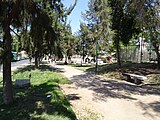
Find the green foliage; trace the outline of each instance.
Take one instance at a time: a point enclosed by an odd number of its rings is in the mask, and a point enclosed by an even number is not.
[[[85,47],[89,51],[85,53],[93,56],[95,56],[96,42],[98,40],[99,47],[99,51],[107,51],[108,47],[108,41],[110,41],[111,40],[113,36],[113,32],[111,29],[111,10],[109,6],[108,5],[108,1],[104,0],[90,0],[88,6],[90,8],[86,12],[82,14],[84,19],[85,21],[86,19],[87,24],[81,23],[80,32],[80,36],[82,40],[82,42],[86,42],[87,43]]]
[[[57,30],[56,32],[57,26],[55,25],[59,24],[57,19],[61,18],[60,17],[60,15],[58,15],[61,11],[61,4],[51,4],[47,2],[43,2],[45,3],[41,3],[42,5],[40,9],[40,7],[36,8],[37,10],[35,14],[33,15],[33,19],[31,25],[31,30],[30,34],[33,42],[32,41],[33,45],[31,47],[29,43],[28,45],[30,49],[29,51],[33,51],[29,53],[33,55],[36,57],[40,58],[44,56],[46,53],[46,55],[55,53],[55,44],[58,39],[58,34],[56,34]],[[54,9],[51,8],[53,7]],[[56,17],[53,16],[55,15]]]
[[[116,48],[117,60],[118,65],[121,66],[120,53],[120,44],[121,42],[125,45],[129,44],[129,42],[133,36],[134,34],[138,34],[139,31],[137,27],[136,26],[136,22],[135,17],[136,13],[132,11],[131,13],[130,9],[130,5],[132,2],[133,1],[116,0],[108,0],[109,6],[111,7],[112,13],[111,12],[112,17],[111,22],[112,20],[112,26],[111,28],[115,33],[113,41],[115,48]]]
[[[92,32],[92,37],[96,37],[97,39],[105,41],[104,42],[104,43],[109,41],[110,40],[112,35],[111,34],[112,32],[110,28],[111,26],[111,10],[109,6],[108,5],[108,1],[104,0],[90,0],[88,5],[89,9],[90,10],[88,10],[83,14],[84,20],[86,20],[88,24],[87,23],[89,30],[90,28],[90,35]]]
[[[126,45],[127,44],[128,44],[134,34],[138,34],[138,29],[136,27],[136,23],[135,18],[136,14],[132,11],[132,13],[129,9],[131,3],[129,2],[128,2],[121,0],[109,0],[109,6],[111,7],[112,11],[111,16],[112,14],[112,28],[115,32],[115,36],[118,36],[114,38],[120,39],[118,40],[123,42],[122,43]],[[113,40],[116,41],[116,39]]]
[[[73,64],[70,66],[74,67],[79,70],[85,71],[90,68],[95,66],[96,65],[90,64],[84,64],[86,65],[78,64]]]
[[[87,25],[83,23],[81,23],[80,26],[80,32],[79,30],[80,34],[79,36],[80,38],[80,44],[79,42],[81,50],[81,55],[85,54],[83,55],[87,56],[85,55],[91,55],[95,56],[95,42],[96,38],[95,40],[92,32],[88,25]]]
[[[11,37],[13,38],[12,46],[12,51],[20,52],[18,51],[22,48],[21,47],[20,37],[15,35]]]
[[[151,40],[148,40],[152,45],[153,46],[156,53],[157,54],[158,66],[160,69],[160,62],[159,45],[160,45],[159,38],[160,38],[159,35],[158,30],[160,29],[159,25],[160,27],[160,9],[159,0],[142,0],[141,2],[137,0],[135,0],[132,4],[132,8],[131,6],[132,11],[136,12],[136,19],[137,23],[141,29],[141,30],[144,34],[145,36],[143,37],[146,37]]]
[[[98,19],[97,26],[97,32],[99,40],[103,40],[104,43],[108,43],[108,41],[112,39],[113,30],[112,32],[111,27],[111,23],[112,25],[111,18],[112,18],[111,14],[112,10],[111,12],[111,8],[108,4],[108,0],[95,0],[94,3],[95,7],[94,7],[96,15]]]
[[[59,28],[67,17],[72,11],[76,5],[77,1],[78,0],[75,0],[74,4],[69,7],[70,8],[65,8],[61,1],[59,0],[48,0],[42,1],[44,0],[33,1],[29,1],[25,0],[23,1],[19,1],[15,2],[19,5],[17,8],[17,13],[19,13],[16,18],[14,18],[11,24],[14,29],[18,29],[21,34],[21,39],[22,40],[17,43],[16,39],[13,44],[15,50],[16,49],[21,49],[26,50],[30,57],[31,56],[35,56],[35,54],[39,54],[36,56],[41,57],[43,57],[45,53],[46,54],[56,54],[56,52],[55,52],[59,46],[55,46],[57,45],[56,41],[57,42],[60,33]],[[8,12],[7,11],[8,7],[14,6],[14,2],[12,1],[1,1],[1,8],[5,8],[1,11],[2,18],[1,16],[1,20],[0,24],[3,21],[4,17]],[[21,44],[20,45],[19,48],[16,48],[17,44]]]
[[[66,59],[66,63],[67,62],[67,58],[71,57],[73,54],[77,54],[78,53],[77,48],[78,50],[78,44],[79,40],[78,37],[77,37],[73,35],[72,34],[71,28],[69,23],[68,25],[61,25],[60,33],[60,37],[58,42],[57,43],[57,52],[56,54],[59,58],[60,54],[62,57],[62,52],[64,56],[65,54]],[[60,58],[62,58],[61,56]]]

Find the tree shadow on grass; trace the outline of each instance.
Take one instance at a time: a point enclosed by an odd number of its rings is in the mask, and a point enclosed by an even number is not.
[[[54,117],[59,115],[59,119],[57,120],[62,120],[62,118],[60,119],[60,117],[61,117],[68,118],[65,120],[75,120],[76,118],[75,114],[74,113],[70,107],[70,103],[67,100],[62,94],[63,93],[59,90],[59,86],[56,84],[50,84],[48,81],[44,83],[37,86],[33,86],[27,89],[15,89],[16,95],[14,96],[16,96],[14,104],[10,106],[8,106],[1,104],[0,107],[0,113],[1,111],[0,119],[5,120],[43,120],[47,119],[45,118],[46,116],[49,120],[48,116],[52,116],[50,119],[57,119],[55,118]]]
[[[160,74],[160,71],[158,70],[157,69],[157,65],[154,63],[123,63],[121,68],[118,68],[120,67],[116,64],[118,63],[112,63],[114,64],[100,65],[98,68],[100,74],[104,74],[110,72],[117,72],[124,73],[124,72],[136,74],[141,75],[157,74]],[[90,68],[86,70],[87,72],[90,71],[94,71],[95,69],[95,67],[91,67],[93,68]]]
[[[44,71],[51,71],[56,72],[54,71],[59,72],[64,72],[63,69],[52,67],[54,66],[48,65],[40,65],[40,67],[38,69],[43,72]],[[28,71],[35,70],[35,68],[36,70],[35,65],[29,65],[22,68],[19,68],[14,72],[15,74],[21,72],[22,73]]]

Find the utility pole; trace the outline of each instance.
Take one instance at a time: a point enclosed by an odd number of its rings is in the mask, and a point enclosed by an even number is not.
[[[142,37],[139,38],[140,42],[140,63],[142,63],[143,52],[142,51],[142,47],[143,43],[142,45],[143,37],[141,38]]]
[[[96,63],[95,70],[95,74],[98,74],[98,40],[96,38]]]
[[[84,62],[84,57],[85,59],[84,51],[85,43],[83,41],[83,64]]]

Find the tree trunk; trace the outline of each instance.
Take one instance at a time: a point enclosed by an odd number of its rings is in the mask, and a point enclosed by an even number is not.
[[[160,69],[160,53],[158,51],[157,58],[157,63],[158,61],[157,65],[158,63],[158,69]]]
[[[13,101],[13,94],[12,87],[11,72],[11,44],[12,40],[10,32],[10,27],[9,29],[10,24],[9,20],[5,20],[3,25],[4,37],[4,51],[5,51],[3,59],[3,99],[5,104],[11,104]]]
[[[65,63],[63,64],[67,65],[68,64],[67,59],[68,61],[68,56],[66,54],[65,59]]]
[[[39,56],[37,51],[35,54],[35,67],[38,68],[39,68]]]
[[[116,47],[116,51],[117,63],[120,68],[121,66],[120,53],[120,50],[119,39],[120,38],[116,37],[116,42],[115,40]]]
[[[157,56],[157,60],[158,64],[157,62],[158,69],[160,69],[160,59],[159,46],[156,45],[159,43],[156,43],[153,35],[152,29],[150,29],[150,36],[151,42],[155,50]]]
[[[5,16],[1,16],[5,18],[4,19],[2,23],[2,26],[4,34],[3,45],[4,49],[3,64],[3,99],[5,104],[9,104],[13,103],[13,93],[12,88],[11,71],[11,51],[12,45],[11,47],[12,39],[10,32],[10,29],[11,21],[16,18],[17,18],[17,17],[19,13],[18,11],[19,11],[20,0],[16,0],[14,3],[13,7],[11,7],[9,11],[9,8]]]
[[[39,61],[38,57],[35,57],[35,67],[38,68],[39,68]]]
[[[153,46],[154,46],[157,57],[157,66],[159,70],[160,68],[160,57],[159,48],[153,44]]]

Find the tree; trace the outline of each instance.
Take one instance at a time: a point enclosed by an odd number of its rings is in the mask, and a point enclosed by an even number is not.
[[[33,19],[31,26],[31,39],[32,37],[34,47],[32,49],[33,54],[35,58],[35,65],[38,69],[40,63],[38,62],[40,62],[40,58],[44,56],[42,55],[49,50],[50,50],[50,54],[53,50],[51,46],[54,46],[54,43],[52,42],[56,41],[57,37],[56,39],[56,34],[53,28],[52,27],[49,17],[44,13],[42,12],[44,11],[38,11],[40,12],[36,14],[38,15],[34,18]]]
[[[160,68],[160,54],[159,50],[160,46],[160,36],[159,38],[160,32],[159,33],[160,27],[160,16],[159,12],[160,14],[160,9],[159,0],[142,0],[141,2],[137,0],[135,0],[132,4],[131,8],[133,8],[131,9],[137,13],[136,18],[137,22],[141,29],[142,33],[147,32],[147,34],[149,34],[150,41],[152,45],[155,49],[153,50],[156,52],[158,64],[158,68]]]
[[[61,58],[63,57],[63,54],[65,54],[65,64],[68,64],[67,59],[71,57],[72,56],[73,48],[75,47],[73,47],[75,44],[75,40],[76,40],[74,36],[73,37],[72,33],[70,25],[71,24],[67,24],[67,19],[68,15],[70,15],[72,11],[75,7],[77,3],[78,0],[75,0],[73,4],[74,5],[72,5],[68,8],[64,7],[66,8],[63,8],[64,12],[63,10],[63,22],[58,24],[57,25],[57,31],[59,35],[59,38],[57,42],[56,41],[55,55],[56,55]]]
[[[90,0],[89,5],[88,3],[89,10],[86,11],[83,15],[84,20],[88,21],[87,22],[87,25],[81,27],[81,32],[82,38],[85,39],[90,42],[91,41],[92,43],[92,48],[96,50],[96,48],[94,44],[99,44],[99,49],[101,49],[102,46],[105,47],[107,46],[109,40],[113,39],[112,38],[113,31],[111,31],[111,10],[109,6],[108,5],[108,1],[106,0]],[[101,44],[96,41],[98,41],[100,40],[102,45],[100,45]],[[85,28],[85,26],[87,27],[87,29],[83,29]],[[90,39],[91,39],[93,40],[89,40]]]
[[[83,57],[82,58],[84,63],[84,59],[87,54],[87,49],[90,50],[94,51],[93,50],[93,44],[91,43],[92,39],[89,38],[90,32],[92,31],[90,31],[88,26],[84,23],[81,23],[80,25],[80,29],[79,33],[80,31],[80,36],[79,36],[81,41],[80,42],[81,50],[81,54]]]
[[[24,37],[28,37],[28,40],[25,42],[27,43],[25,47],[27,50],[30,56],[35,57],[35,65],[38,69],[40,63],[40,59],[46,54],[46,55],[51,54],[55,51],[55,43],[58,39],[58,37],[57,24],[58,24],[62,21],[63,11],[63,6],[61,2],[59,1],[53,0],[52,2],[48,0],[49,1],[43,1],[35,2],[35,4],[33,4],[32,14],[31,15],[30,24],[29,24],[31,27],[30,31],[25,31],[24,33]],[[27,35],[28,33],[29,32],[29,36]],[[25,45],[24,43],[23,45]]]
[[[76,44],[76,40],[75,36],[72,35],[71,28],[69,24],[64,26],[63,25],[63,30],[61,30],[60,38],[58,43],[57,44],[57,48],[58,46],[60,50],[59,52],[63,53],[64,56],[65,54],[65,64],[68,64],[68,60],[71,60],[71,57],[74,51],[75,46]]]
[[[98,35],[100,38],[98,39],[105,41],[103,42],[108,43],[109,40],[112,39],[113,30],[112,32],[111,28],[111,23],[112,25],[111,18],[113,16],[109,15],[111,14],[111,8],[108,4],[108,0],[95,0],[94,5],[95,3],[95,8],[94,8],[96,13],[97,19],[98,17],[98,22],[97,22],[98,24],[97,29]]]
[[[112,18],[112,27],[111,27],[115,34],[114,38],[114,42],[116,50],[117,56],[117,60],[119,67],[121,67],[120,54],[120,42],[121,42],[126,45],[128,44],[130,39],[131,39],[133,35],[137,33],[139,31],[136,27],[135,14],[133,11],[130,11],[130,5],[132,2],[128,0],[108,0],[109,2],[109,6],[111,7],[112,13],[111,12]]]

